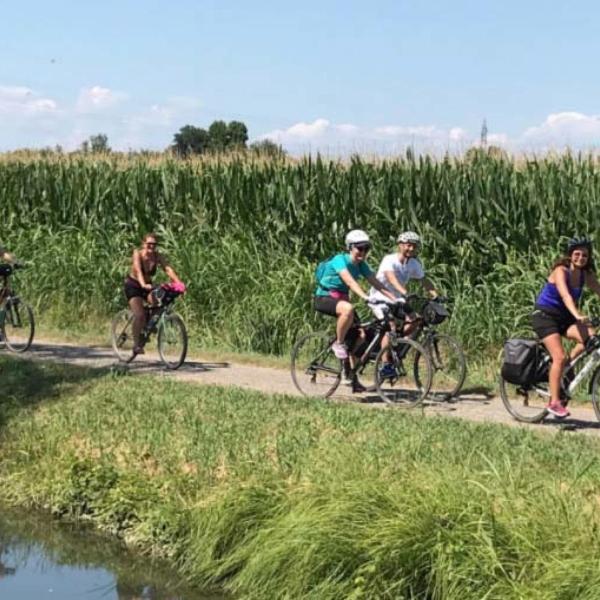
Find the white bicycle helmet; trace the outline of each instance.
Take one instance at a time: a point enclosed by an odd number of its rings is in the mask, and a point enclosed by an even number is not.
[[[345,242],[348,249],[357,244],[371,244],[370,239],[368,235],[365,231],[356,229],[358,230],[353,230],[348,233],[345,238]]]
[[[398,235],[397,243],[410,243],[414,244],[419,247],[421,244],[421,240],[420,236],[416,233],[412,231],[406,231]]]

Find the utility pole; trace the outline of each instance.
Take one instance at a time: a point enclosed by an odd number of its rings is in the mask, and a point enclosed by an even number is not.
[[[487,146],[487,138],[488,130],[487,125],[485,117],[482,124],[481,133],[481,147],[486,148]]]

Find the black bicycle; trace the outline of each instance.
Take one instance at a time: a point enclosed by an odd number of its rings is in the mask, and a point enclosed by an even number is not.
[[[24,352],[30,348],[34,337],[35,327],[34,313],[31,307],[23,301],[10,285],[10,277],[18,270],[25,267],[21,264],[0,264],[0,276],[2,283],[0,290],[0,346],[5,344],[8,349],[16,353]]]
[[[530,340],[535,350],[533,362],[526,382],[513,383],[500,374],[500,394],[504,405],[508,412],[518,421],[530,423],[538,423],[544,420],[549,413],[546,407],[550,399],[548,377],[551,364],[551,357],[543,344],[540,340]],[[595,335],[587,339],[584,351],[564,368],[561,380],[561,398],[566,405],[573,397],[575,392],[582,382],[591,374],[587,390],[591,397],[592,404],[596,417],[600,421],[600,338]],[[600,318],[596,317],[592,321],[592,325],[597,328],[600,324]]]
[[[173,290],[170,284],[164,284],[154,288],[151,292],[156,301],[156,305],[145,305],[145,325],[140,335],[139,345],[143,349],[153,334],[157,334],[157,345],[160,358],[167,368],[173,370],[179,368],[183,363],[187,354],[188,338],[187,331],[183,320],[173,309],[173,302],[184,292]],[[138,355],[134,352],[133,323],[134,319],[132,311],[128,308],[120,311],[114,318],[111,324],[111,336],[113,349],[121,361],[129,363]]]
[[[373,381],[373,386],[367,387],[367,391],[375,391],[384,402],[397,406],[414,407],[420,405],[429,392],[433,374],[431,361],[425,348],[415,340],[401,336],[405,313],[401,305],[390,305],[383,303],[372,303],[380,306],[381,314],[373,319],[353,326],[345,339],[352,350],[352,359],[339,360],[331,349],[336,337],[328,332],[311,333],[301,338],[293,347],[291,359],[291,376],[296,387],[303,395],[327,398],[333,395],[344,378],[355,390],[362,382]],[[381,346],[386,335],[388,340],[387,348]]]
[[[449,317],[449,301],[445,298],[427,299],[410,295],[407,300],[408,305],[416,307],[413,318],[414,328],[409,337],[421,343],[428,353],[430,357],[434,373],[430,398],[433,399],[448,400],[457,396],[462,388],[466,378],[466,359],[461,344],[450,335],[438,332],[437,327]]]

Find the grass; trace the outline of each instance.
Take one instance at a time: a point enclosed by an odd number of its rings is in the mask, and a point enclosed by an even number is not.
[[[600,595],[600,541],[598,440],[558,433],[550,438],[519,429],[381,411],[217,387],[203,387],[148,377],[118,377],[110,373],[0,357],[3,398],[0,402],[0,498],[14,504],[45,509],[65,518],[91,520],[97,527],[119,535],[143,552],[168,557],[189,581],[200,586],[219,585],[243,598],[382,598],[445,599],[495,598],[592,599]]]

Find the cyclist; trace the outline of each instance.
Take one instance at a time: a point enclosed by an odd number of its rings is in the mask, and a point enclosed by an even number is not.
[[[335,356],[341,360],[348,359],[348,349],[345,343],[347,334],[354,322],[358,322],[358,318],[349,298],[350,290],[363,299],[368,301],[368,296],[358,284],[357,279],[362,276],[374,287],[382,292],[383,296],[389,301],[395,301],[394,295],[385,288],[377,279],[374,273],[366,262],[366,256],[371,248],[371,242],[367,233],[361,230],[352,230],[345,236],[345,242],[348,252],[335,255],[325,263],[314,295],[314,307],[317,312],[336,317],[337,321],[336,330],[336,340],[332,346]],[[348,385],[356,385],[352,379],[343,381]]]
[[[408,293],[407,286],[410,280],[418,280],[426,293],[432,298],[437,298],[438,294],[430,280],[425,277],[425,273],[421,263],[417,257],[419,251],[421,247],[421,237],[413,231],[405,231],[397,237],[398,252],[385,255],[380,264],[376,276],[378,281],[399,300],[404,300]],[[396,372],[392,363],[385,363],[381,370],[382,377],[396,377]],[[407,314],[403,334],[408,335],[415,329],[415,318]],[[383,300],[383,294],[375,288],[371,288],[369,294],[370,300]],[[387,335],[382,341],[382,347],[386,347],[388,343]]]
[[[132,257],[132,265],[129,273],[124,282],[124,292],[134,316],[133,329],[134,346],[133,350],[134,354],[143,354],[144,350],[140,345],[140,334],[145,324],[144,300],[152,305],[156,304],[156,300],[151,293],[153,288],[152,280],[159,266],[163,269],[172,282],[182,284],[176,273],[169,263],[166,257],[157,251],[158,239],[154,233],[149,233],[144,236],[141,249],[134,249]]]
[[[573,238],[568,242],[565,255],[554,264],[543,288],[537,298],[532,316],[532,325],[535,332],[542,341],[553,359],[549,374],[550,400],[546,408],[550,413],[559,418],[570,416],[565,403],[560,397],[560,383],[563,370],[568,361],[574,358],[584,350],[586,339],[595,333],[589,323],[589,319],[580,311],[578,306],[584,287],[588,287],[600,297],[600,285],[596,277],[592,251],[592,242],[586,238]],[[567,358],[562,345],[561,335],[573,340],[577,343]]]

